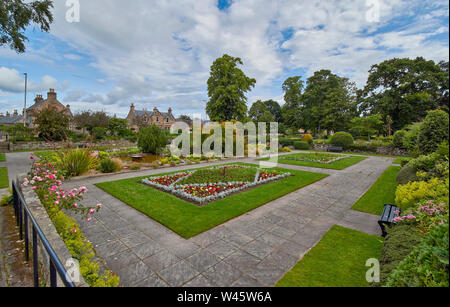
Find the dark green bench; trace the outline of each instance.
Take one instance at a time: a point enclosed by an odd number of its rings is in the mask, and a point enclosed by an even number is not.
[[[399,216],[400,210],[397,206],[389,204],[385,204],[381,217],[378,223],[382,231],[382,237],[386,237],[387,233],[386,230],[386,226],[390,226],[394,221],[395,217]]]

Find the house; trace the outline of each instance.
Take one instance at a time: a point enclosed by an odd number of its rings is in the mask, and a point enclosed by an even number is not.
[[[155,107],[153,111],[141,110],[136,110],[134,104],[131,104],[129,113],[126,118],[128,122],[129,128],[135,131],[139,130],[139,128],[152,125],[154,124],[162,129],[170,129],[171,126],[176,120],[172,113],[172,109],[170,107],[167,113],[161,112]]]
[[[26,115],[26,125],[31,128],[35,128],[34,122],[38,115],[44,110],[50,108],[57,111],[62,113],[69,117],[69,119],[74,118],[69,105],[64,106],[61,102],[57,100],[57,93],[51,88],[47,94],[47,99],[43,99],[42,95],[37,95],[34,101],[34,103],[31,107],[27,108]]]

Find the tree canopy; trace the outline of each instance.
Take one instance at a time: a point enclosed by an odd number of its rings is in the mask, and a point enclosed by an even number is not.
[[[53,7],[53,2],[49,0],[32,1],[32,2],[20,0],[2,0],[0,3],[0,46],[7,45],[12,49],[19,53],[25,52],[25,42],[28,40],[24,33],[29,25],[33,23],[38,25],[42,31],[47,32],[50,30],[50,25],[53,21],[53,16],[51,10]]]
[[[439,66],[432,61],[428,61],[421,57],[417,57],[416,59],[398,58],[391,59],[371,67],[366,85],[363,92],[362,111],[366,113],[377,114],[381,114],[385,121],[388,115],[392,117],[392,126],[394,130],[400,129],[407,125],[424,118],[429,110],[435,109],[440,105],[445,104],[445,92],[448,98],[448,72],[445,71],[445,65]]]
[[[237,65],[243,65],[242,60],[226,54],[215,60],[211,67],[210,76],[207,83],[209,100],[207,104],[206,111],[211,120],[216,121],[242,120],[246,115],[247,111],[246,98],[245,93],[251,90],[256,84],[256,80],[252,78],[247,77]]]
[[[302,105],[301,103],[303,87],[303,81],[301,76],[296,76],[287,78],[283,84],[282,87],[284,93],[284,97],[285,103],[282,108],[282,117],[286,126],[292,128],[298,129],[301,128],[304,122],[303,114],[301,109]]]
[[[40,137],[49,140],[55,141],[62,140],[66,135],[69,128],[69,117],[62,113],[55,110],[55,109],[49,108],[42,110],[36,118],[34,123],[37,127],[37,131]]]
[[[250,120],[254,121],[255,122],[264,122],[268,123],[269,122],[273,122],[275,119],[275,117],[271,112],[265,103],[264,101],[258,100],[251,106],[249,113]]]

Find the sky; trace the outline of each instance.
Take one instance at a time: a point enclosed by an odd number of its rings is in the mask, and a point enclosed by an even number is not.
[[[131,102],[139,109],[167,111],[170,106],[176,115],[205,113],[209,72],[213,61],[224,54],[242,58],[244,65],[240,67],[246,75],[257,80],[256,86],[247,94],[249,106],[258,99],[273,99],[283,104],[282,82],[289,77],[300,75],[305,80],[317,70],[328,69],[337,74],[351,79],[360,88],[364,86],[371,66],[388,59],[420,56],[437,62],[449,59],[449,1],[435,0],[178,0],[67,0],[56,0],[54,4],[54,22],[49,33],[42,33],[37,26],[30,26],[25,33],[29,40],[25,54],[19,54],[5,46],[0,47],[0,112],[22,110],[24,103],[24,73],[28,73],[28,107],[37,93],[45,96],[49,88],[56,89],[60,102],[70,106],[74,113],[84,110],[102,111],[122,117],[127,116]],[[79,22],[73,13],[79,6]]]

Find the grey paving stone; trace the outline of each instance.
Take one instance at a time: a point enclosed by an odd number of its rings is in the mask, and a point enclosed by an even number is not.
[[[276,266],[285,270],[288,270],[292,268],[299,260],[299,258],[288,254],[280,250],[277,250],[268,255],[264,260],[265,264]]]
[[[146,280],[142,281],[135,285],[135,287],[168,287],[169,285],[164,281],[154,274],[152,274],[151,277],[147,278]]]
[[[296,233],[294,230],[290,230],[286,228],[279,226],[270,231],[270,233],[271,233],[277,236],[281,237],[285,239],[289,239],[291,237]]]
[[[133,234],[132,234],[127,237],[121,239],[121,241],[129,247],[135,247],[142,244],[150,242],[152,242],[150,238],[144,234],[142,233],[138,232]]]
[[[196,269],[200,272],[204,272],[205,271],[212,266],[220,262],[221,260],[219,257],[205,250],[200,250],[200,251],[193,255],[185,259],[188,262]]]
[[[112,256],[121,252],[128,250],[128,247],[126,246],[121,242],[117,240],[116,240],[100,246],[96,248],[95,249],[98,255],[103,258]]]
[[[128,266],[139,261],[140,259],[130,250],[126,250],[126,251],[107,257],[102,257],[106,262],[107,266],[113,271],[116,272],[124,267]]]
[[[209,231],[207,231],[188,240],[188,241],[198,245],[199,247],[204,248],[220,240],[220,238]]]
[[[116,272],[120,278],[120,282],[123,286],[130,287],[135,285],[142,281],[147,279],[149,277],[153,276],[154,274],[150,268],[145,264],[141,260],[139,262],[132,264],[121,269]]]
[[[273,234],[269,232],[267,232],[259,236],[257,240],[260,241],[261,241],[273,247],[277,247],[284,243],[287,239],[282,238]]]
[[[153,271],[158,272],[169,266],[173,265],[180,261],[181,261],[181,259],[165,250],[162,251],[154,255],[143,260]]]
[[[111,232],[120,238],[125,238],[135,233],[139,232],[139,231],[135,226],[131,225],[125,225],[127,226],[115,229],[111,229]]]
[[[230,286],[233,287],[238,287],[236,288],[245,287],[255,287],[259,288],[260,287],[264,287],[264,285],[260,283],[255,279],[247,275],[243,275],[236,281]]]
[[[285,270],[274,266],[269,263],[261,262],[263,263],[261,263],[251,270],[247,272],[247,275],[254,278],[255,279],[260,283],[266,286],[274,286],[279,279],[284,276],[285,272]]]
[[[224,262],[221,262],[208,269],[203,275],[213,282],[215,284],[222,287],[228,287],[242,275],[242,274],[239,270],[234,268],[230,265]]]
[[[237,247],[234,245],[230,243],[223,240],[220,240],[207,247],[206,250],[214,254],[220,258],[223,259],[225,258],[234,252],[237,251]]]
[[[145,259],[158,253],[163,251],[163,249],[159,244],[154,241],[150,241],[131,248],[132,251],[141,259]]]
[[[307,251],[309,250],[309,247],[304,246],[291,241],[288,241],[284,243],[279,247],[279,250],[283,252],[298,258]]]
[[[243,250],[252,255],[260,259],[263,259],[270,253],[274,250],[274,248],[266,243],[263,242],[258,240],[253,241],[246,245],[242,247],[242,251]]]
[[[250,269],[254,267],[262,260],[244,251],[240,250],[237,251],[226,258],[225,257],[224,261],[229,264],[243,272],[245,272]]]
[[[237,247],[241,247],[241,246],[245,245],[254,240],[254,239],[245,235],[238,233],[234,233],[234,234],[230,236],[225,238],[224,240],[231,243]]]
[[[197,245],[187,241],[184,241],[183,243],[175,245],[167,246],[166,247],[169,251],[177,256],[182,259],[184,259],[191,256],[200,250],[200,247]]]
[[[218,286],[212,283],[212,282],[202,275],[199,275],[195,277],[190,281],[183,285],[183,287],[206,287],[216,287]]]
[[[196,276],[201,274],[196,270],[187,262],[183,260],[171,266],[170,266],[159,272],[159,274],[169,285],[173,286],[178,287],[182,285]]]

